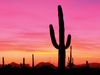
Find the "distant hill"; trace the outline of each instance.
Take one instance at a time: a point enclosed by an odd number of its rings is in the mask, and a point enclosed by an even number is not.
[[[93,68],[100,68],[100,63],[89,63],[89,66]],[[75,65],[75,67],[86,67],[86,64],[81,64],[79,65]]]
[[[20,65],[14,62],[10,62],[12,63],[8,63],[12,66],[15,67],[19,67]]]
[[[35,67],[38,68],[45,67],[58,68],[52,64],[48,62],[42,62],[38,63]],[[89,63],[89,66],[93,68],[100,68],[100,63]],[[22,66],[22,63],[19,64],[14,62],[10,62],[12,63],[8,63],[13,67],[18,67]],[[86,67],[86,64],[80,64],[78,65],[73,66],[78,68],[82,67]],[[25,64],[26,67],[30,67],[30,65],[29,64]],[[2,64],[0,64],[0,67],[2,67]],[[7,63],[6,65],[8,65]]]
[[[53,69],[57,68],[52,64],[48,62],[40,62],[40,63],[36,65],[36,68],[48,67],[55,68]]]
[[[5,64],[5,66],[10,65],[13,67],[22,67],[22,63],[19,64],[15,62],[12,62],[8,64]],[[25,67],[30,67],[30,65],[29,64],[25,64]],[[2,64],[0,64],[0,67],[2,67]]]

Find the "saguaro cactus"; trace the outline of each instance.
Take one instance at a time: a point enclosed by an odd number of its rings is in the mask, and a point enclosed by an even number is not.
[[[58,69],[60,70],[64,70],[65,68],[65,57],[66,57],[65,53],[65,49],[67,49],[70,45],[71,40],[71,36],[69,33],[66,44],[65,46],[64,39],[65,37],[64,36],[65,28],[64,30],[64,25],[63,14],[61,6],[59,4],[58,8],[58,12],[59,22],[59,44],[57,44],[54,31],[53,26],[54,25],[50,24],[50,34],[52,43],[57,50],[58,48]]]
[[[87,60],[86,63],[86,67],[89,68],[89,64]]]
[[[71,69],[73,67],[74,63],[73,62],[72,51],[72,46],[70,46],[70,57],[68,57],[68,67]]]
[[[23,58],[23,67],[25,67],[25,58]]]
[[[32,68],[34,68],[34,54],[32,54]]]
[[[5,64],[4,57],[2,57],[2,66],[3,68]]]

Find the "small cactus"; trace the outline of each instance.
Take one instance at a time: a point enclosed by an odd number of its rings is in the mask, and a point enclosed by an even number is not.
[[[72,46],[70,46],[70,57],[68,57],[68,67],[71,69],[72,68],[74,64],[72,54]]]
[[[4,67],[5,63],[4,57],[2,57],[2,67]]]
[[[87,60],[86,63],[86,67],[89,68],[89,64]]]
[[[71,35],[69,33],[68,38],[65,46],[65,42],[63,41],[65,41],[64,37],[65,39],[64,35],[65,29],[64,28],[64,24],[63,15],[62,8],[59,4],[58,6],[58,10],[59,24],[59,43],[58,45],[55,37],[54,29],[52,24],[50,24],[50,34],[52,43],[57,50],[58,48],[58,68],[61,72],[62,71],[65,69],[65,59],[66,55],[65,50],[66,49],[70,46],[71,39]]]
[[[34,68],[34,54],[32,54],[32,68]]]
[[[23,58],[23,67],[25,67],[25,58]]]

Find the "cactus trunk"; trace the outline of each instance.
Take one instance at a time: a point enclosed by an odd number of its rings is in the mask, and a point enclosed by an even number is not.
[[[62,49],[58,51],[58,69],[61,71],[63,71],[65,67],[65,58],[66,54],[65,53],[65,49],[62,50]]]

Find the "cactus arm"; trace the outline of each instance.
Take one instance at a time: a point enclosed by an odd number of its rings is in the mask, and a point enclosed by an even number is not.
[[[66,50],[68,48],[71,42],[71,35],[69,33],[67,40],[65,48]]]
[[[52,24],[50,24],[50,32],[51,40],[55,48],[59,49],[59,47],[56,41],[55,36],[54,30]]]

